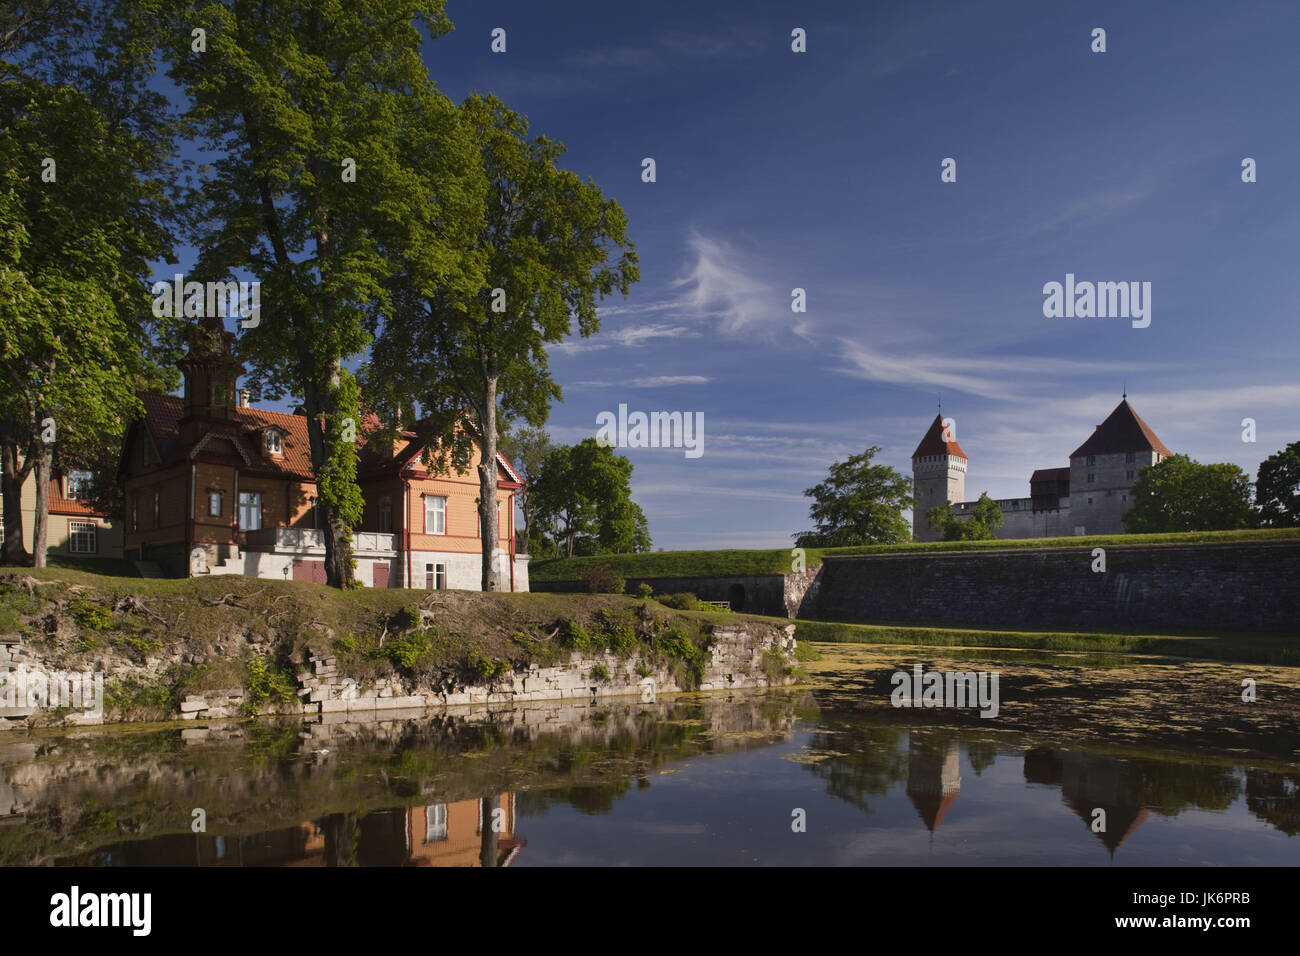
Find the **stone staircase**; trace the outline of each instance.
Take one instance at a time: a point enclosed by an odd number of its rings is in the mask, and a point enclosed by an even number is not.
[[[166,576],[160,566],[156,562],[148,561],[137,561],[132,562],[143,578],[162,578]]]

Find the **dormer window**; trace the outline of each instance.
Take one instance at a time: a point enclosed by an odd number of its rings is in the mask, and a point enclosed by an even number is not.
[[[266,453],[269,455],[277,456],[282,454],[282,433],[275,429],[267,429],[264,434],[264,445]]]

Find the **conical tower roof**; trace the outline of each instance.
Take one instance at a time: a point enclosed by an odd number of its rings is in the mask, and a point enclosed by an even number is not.
[[[1143,451],[1153,451],[1163,456],[1173,455],[1142,418],[1137,415],[1125,398],[1084,443],[1071,454],[1071,458],[1089,455],[1110,454]]]
[[[953,455],[964,459],[968,458],[955,439],[948,441],[944,441],[944,420],[940,413],[936,417],[915,451],[912,458],[948,455]]]

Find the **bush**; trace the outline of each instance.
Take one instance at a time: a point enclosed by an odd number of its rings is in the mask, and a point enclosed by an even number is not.
[[[693,593],[685,592],[677,594],[661,595],[655,599],[661,604],[674,609],[691,611],[703,609],[713,609],[710,605],[704,604]]]
[[[409,635],[390,637],[382,648],[376,648],[377,655],[387,658],[395,667],[408,672],[414,669],[420,658],[430,652],[432,648],[429,633],[424,630]]]
[[[607,667],[601,663],[593,667],[589,673],[589,679],[606,682],[611,678]]]
[[[630,613],[613,611],[605,608],[597,616],[607,637],[607,647],[613,653],[620,656],[628,656],[637,646],[638,642],[636,634],[635,619]]]
[[[491,683],[506,675],[512,668],[511,662],[507,660],[488,659],[475,652],[468,657],[468,667],[478,679]]]
[[[639,583],[637,590],[637,596],[643,599],[647,599],[653,597],[653,588],[647,583],[643,581]]]
[[[581,623],[573,619],[569,619],[561,624],[558,639],[561,646],[569,650],[587,650],[597,644]]]
[[[585,574],[584,578],[588,593],[613,593],[620,594],[624,592],[627,583],[624,578],[614,573],[609,564],[602,564],[592,568]]]
[[[248,661],[245,680],[245,698],[243,706],[244,712],[248,714],[256,714],[264,703],[269,701],[280,704],[289,704],[297,702],[297,688],[288,674],[261,658],[255,658]]]
[[[77,599],[70,604],[69,609],[78,626],[83,629],[101,631],[110,628],[112,624],[112,613],[108,608],[95,604],[83,599]]]

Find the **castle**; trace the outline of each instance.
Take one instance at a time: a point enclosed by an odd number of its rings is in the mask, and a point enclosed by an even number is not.
[[[1131,489],[1141,468],[1153,465],[1172,454],[1127,401],[1127,395],[1090,437],[1071,454],[1069,467],[1034,470],[1030,480],[1030,498],[998,499],[1004,524],[994,532],[997,538],[1010,539],[1124,533],[1123,516],[1131,506]],[[926,526],[926,515],[931,508],[952,502],[957,517],[969,517],[976,502],[964,501],[968,458],[938,414],[912,456],[916,502],[913,511],[913,538],[918,541],[938,541],[942,535]]]

